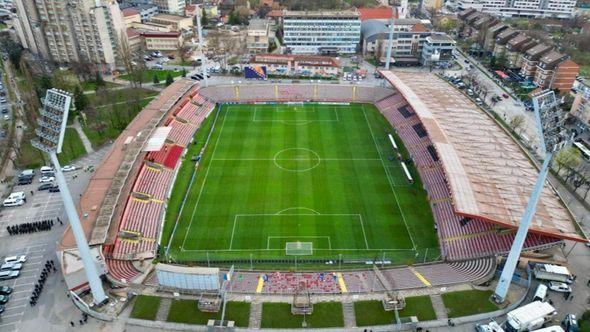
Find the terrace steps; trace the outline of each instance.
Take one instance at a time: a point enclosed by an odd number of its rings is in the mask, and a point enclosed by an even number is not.
[[[249,328],[258,329],[261,327],[262,311],[262,302],[256,301],[252,301],[251,304],[249,322]]]
[[[354,309],[354,305],[353,302],[343,302],[342,304],[344,323],[346,328],[352,328],[356,327],[356,317]]]

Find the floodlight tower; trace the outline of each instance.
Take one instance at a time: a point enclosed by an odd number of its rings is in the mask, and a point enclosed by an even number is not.
[[[49,89],[43,101],[43,107],[40,113],[41,116],[38,121],[39,126],[36,130],[37,139],[32,140],[32,145],[49,155],[55,171],[55,175],[60,191],[66,213],[75,238],[76,243],[92,293],[94,303],[98,305],[108,298],[105,293],[95,264],[78,215],[64,176],[61,170],[57,154],[61,152],[67,121],[68,114],[72,100],[71,94],[57,89]]]
[[[509,288],[531,223],[548,173],[551,160],[555,151],[565,145],[570,138],[562,129],[563,116],[558,115],[560,111],[554,92],[549,90],[545,90],[533,96],[533,101],[536,123],[539,134],[539,146],[541,150],[541,156],[545,158],[531,195],[521,218],[520,224],[509,253],[493,296],[494,301],[500,303],[504,303]]]
[[[201,54],[201,65],[203,69],[203,74],[205,85],[206,88],[208,85],[208,80],[207,76],[208,74],[207,70],[206,57],[204,53],[203,38],[201,22],[201,12],[203,9],[200,4],[195,4],[196,8],[196,12],[197,30],[199,41],[198,41]]]

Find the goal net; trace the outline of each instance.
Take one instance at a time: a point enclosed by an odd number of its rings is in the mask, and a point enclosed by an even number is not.
[[[313,253],[313,242],[301,242],[297,241],[299,242],[286,242],[286,255],[312,255]]]

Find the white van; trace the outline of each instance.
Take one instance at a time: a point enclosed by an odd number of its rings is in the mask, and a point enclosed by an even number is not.
[[[537,288],[532,301],[539,301],[544,302],[546,298],[548,288],[547,286],[543,284],[539,284]]]
[[[40,169],[40,171],[42,175],[46,175],[48,173],[54,173],[54,171],[53,167],[47,166],[42,166]]]

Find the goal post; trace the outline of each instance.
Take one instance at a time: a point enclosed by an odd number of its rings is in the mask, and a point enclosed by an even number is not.
[[[286,255],[312,255],[313,253],[313,242],[302,242],[298,241],[296,242],[286,242]]]

